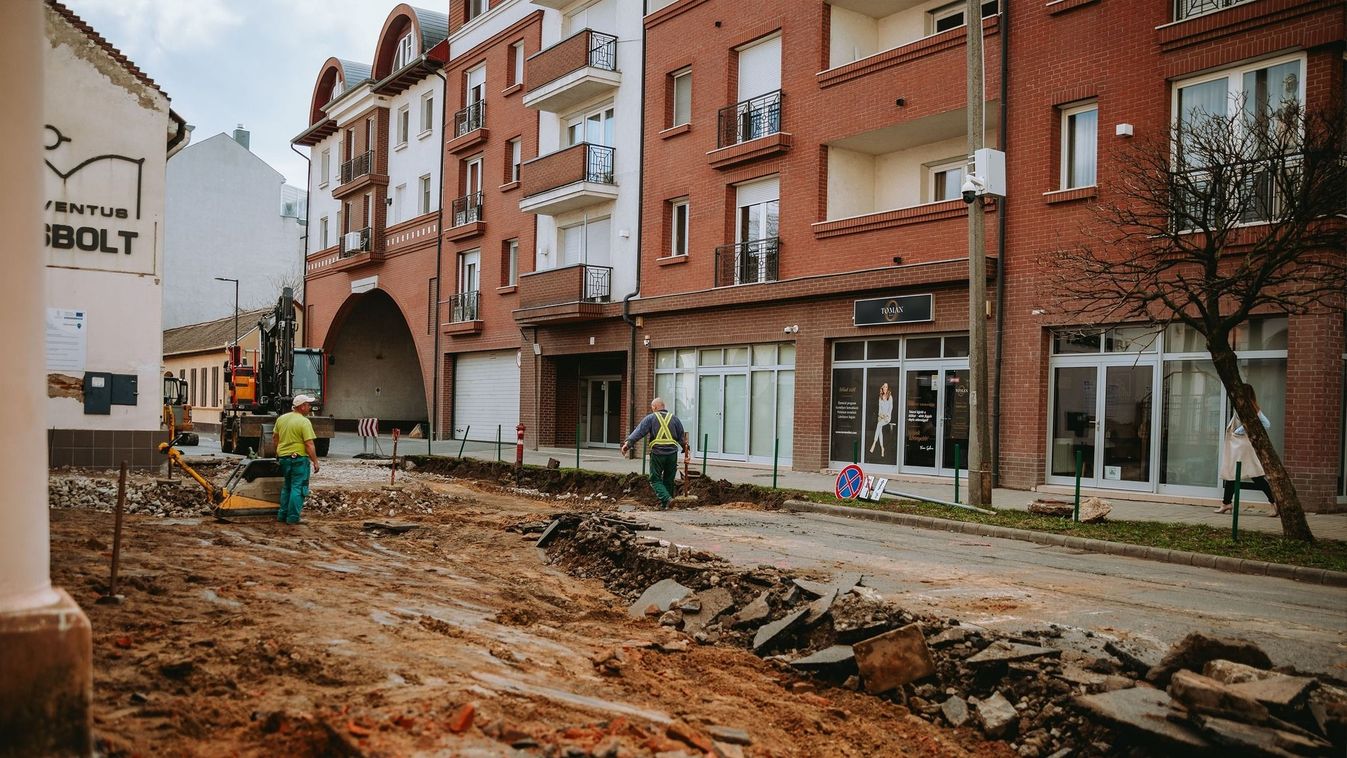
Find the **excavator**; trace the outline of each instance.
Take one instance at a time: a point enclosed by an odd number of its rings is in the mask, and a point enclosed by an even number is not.
[[[246,458],[240,461],[221,486],[216,485],[186,462],[176,445],[187,444],[186,433],[180,433],[170,442],[159,443],[158,450],[167,456],[170,466],[176,465],[205,489],[212,513],[217,519],[226,520],[232,517],[259,516],[276,517],[284,478],[276,458]]]
[[[221,414],[220,442],[224,453],[248,454],[250,450],[265,455],[272,426],[279,415],[291,411],[291,399],[297,394],[307,394],[317,398],[310,419],[316,435],[315,448],[318,455],[326,457],[335,431],[335,418],[320,415],[324,399],[324,357],[322,349],[295,347],[296,320],[292,289],[286,287],[273,310],[258,321],[259,348],[256,365],[249,365],[239,344],[232,346],[224,366],[227,388],[227,402]]]
[[[163,379],[163,404],[161,426],[166,427],[171,440],[178,439],[179,433],[183,433],[182,445],[199,445],[198,435],[193,432],[192,407],[188,402],[189,386],[187,382],[173,376],[171,372],[166,372]]]

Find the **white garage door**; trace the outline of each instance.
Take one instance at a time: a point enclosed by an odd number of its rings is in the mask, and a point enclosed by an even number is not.
[[[520,386],[517,350],[462,354],[457,357],[455,367],[453,438],[460,439],[465,435],[472,440],[495,441],[498,424],[504,441],[515,440],[515,427],[519,422],[519,404]]]

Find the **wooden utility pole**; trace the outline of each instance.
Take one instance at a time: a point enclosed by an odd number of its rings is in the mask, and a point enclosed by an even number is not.
[[[986,266],[983,200],[980,194],[969,205],[969,322],[971,386],[969,392],[970,436],[968,468],[969,502],[974,505],[986,506],[991,504],[990,440],[987,408],[990,400],[988,376],[986,310]],[[969,162],[971,167],[976,151],[984,147],[984,98],[983,44],[981,0],[967,0],[965,9],[967,61],[967,131]]]

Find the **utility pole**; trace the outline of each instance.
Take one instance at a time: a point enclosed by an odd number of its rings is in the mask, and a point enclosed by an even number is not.
[[[969,322],[971,386],[969,392],[970,436],[968,474],[970,504],[984,506],[991,504],[990,445],[988,406],[990,399],[988,376],[986,310],[986,266],[983,200],[979,194],[969,205],[968,247],[969,251]],[[983,42],[981,0],[966,0],[965,9],[967,61],[967,141],[970,167],[976,151],[984,147],[984,99]]]

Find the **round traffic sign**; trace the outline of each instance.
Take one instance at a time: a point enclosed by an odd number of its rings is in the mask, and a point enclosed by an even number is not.
[[[835,493],[838,498],[846,501],[855,500],[862,488],[864,477],[862,469],[857,464],[849,464],[840,471],[837,477],[835,488]]]

